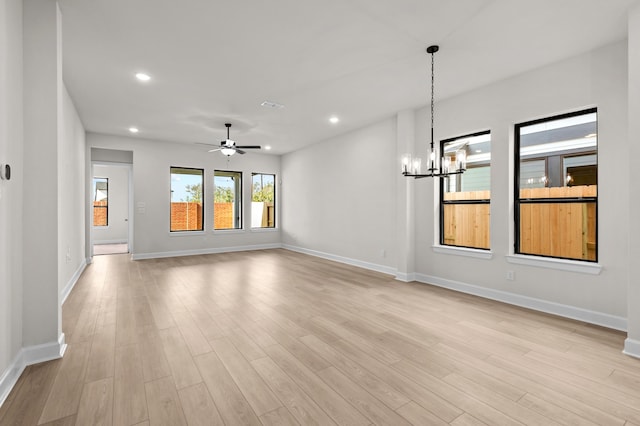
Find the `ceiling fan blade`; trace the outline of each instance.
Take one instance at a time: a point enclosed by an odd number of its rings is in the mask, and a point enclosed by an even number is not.
[[[223,148],[218,148],[214,149],[208,150],[208,152],[214,152],[219,151]]]
[[[244,145],[242,146],[236,146],[236,148],[251,149],[261,149],[261,146],[255,145],[250,146],[248,145]]]
[[[235,151],[240,154],[245,154],[246,152],[240,149],[239,150],[236,146]]]

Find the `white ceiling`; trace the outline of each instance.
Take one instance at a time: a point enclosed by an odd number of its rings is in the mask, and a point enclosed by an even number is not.
[[[627,25],[626,12],[638,0],[268,0],[59,0],[63,16],[63,45],[64,79],[87,131],[129,136],[128,127],[135,126],[141,130],[136,137],[188,143],[217,143],[226,137],[225,122],[233,123],[230,137],[242,145],[272,145],[272,153],[283,154],[393,115],[400,110],[428,104],[431,57],[424,51],[431,43],[442,46],[436,57],[436,99],[447,97],[625,38]],[[152,75],[152,81],[140,84],[133,76],[140,70]],[[259,105],[265,99],[285,105],[283,109],[269,109]],[[332,114],[342,119],[336,126],[327,121]]]

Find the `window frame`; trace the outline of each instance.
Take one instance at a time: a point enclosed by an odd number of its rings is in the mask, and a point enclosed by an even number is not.
[[[446,247],[479,250],[486,252],[491,252],[491,229],[489,228],[489,247],[485,248],[484,247],[466,246],[445,243],[445,206],[450,205],[479,205],[490,204],[491,198],[485,199],[463,200],[445,200],[445,180],[449,178],[441,178],[439,184],[439,242],[439,246]],[[463,135],[445,139],[440,141],[440,152],[444,154],[445,150],[445,144],[462,139],[485,135],[491,135],[491,130],[482,131]],[[491,158],[489,161],[489,173],[491,181]],[[489,219],[489,227],[492,225]]]
[[[213,176],[213,186],[214,190],[213,199],[213,231],[236,231],[244,229],[243,210],[243,172],[241,171],[221,170],[215,169]],[[215,204],[215,193],[216,187],[215,180],[217,176],[234,177],[232,175],[239,175],[239,181],[235,185],[235,199],[234,203],[236,206],[238,211],[237,216],[234,220],[234,223],[237,219],[238,226],[230,228],[215,228],[215,217],[216,213]],[[223,175],[219,175],[216,173],[223,173]]]
[[[598,127],[599,123],[597,106],[576,111],[551,116],[520,123],[514,125],[514,206],[514,255],[532,256],[545,259],[556,259],[597,264],[599,257],[599,242],[598,197],[600,188],[598,187],[595,197],[538,198],[525,199],[520,197],[520,150],[521,128],[538,124],[596,113],[596,149],[579,153],[559,154],[562,159],[566,157],[590,154],[596,154],[596,168],[599,163],[598,153],[599,149],[598,138]],[[522,204],[560,204],[563,203],[573,203],[580,204],[595,203],[595,234],[596,238],[594,251],[595,259],[576,258],[524,252],[520,250],[521,237],[520,224]],[[547,176],[549,176],[548,156],[544,156]],[[598,174],[596,174],[596,186],[598,181]],[[535,159],[531,158],[523,161]]]
[[[273,176],[273,207],[274,211],[273,218],[273,226],[269,226],[263,227],[264,226],[256,227],[251,226],[251,230],[263,230],[276,229],[278,221],[277,218],[278,211],[277,206],[277,174],[273,173],[251,172],[251,190],[250,194],[252,203],[253,203],[254,176],[258,175],[262,175]]]
[[[203,232],[205,229],[205,224],[206,220],[205,213],[205,169],[203,168],[188,167],[176,166],[170,166],[169,184],[169,194],[170,198],[169,207],[169,228],[170,234],[183,233]],[[171,187],[172,185],[172,177],[174,169],[187,170],[193,170],[201,172],[202,197],[201,204],[202,202],[201,210],[201,214],[202,218],[201,225],[200,229],[173,230],[172,227],[171,215],[172,193],[173,191]]]
[[[98,228],[105,228],[109,226],[109,177],[103,177],[93,176],[94,194],[94,199],[93,201],[95,204],[97,192],[96,179],[101,179],[106,180],[107,192],[107,206],[97,206],[93,205],[92,216],[92,226]],[[106,209],[106,223],[103,225],[95,225],[95,208],[101,208]]]

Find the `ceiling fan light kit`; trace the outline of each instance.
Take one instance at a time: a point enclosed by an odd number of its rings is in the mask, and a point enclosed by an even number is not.
[[[231,123],[225,123],[227,130],[227,139],[220,142],[220,146],[221,147],[209,150],[208,152],[213,152],[220,151],[224,155],[228,157],[233,156],[236,152],[239,154],[245,154],[244,149],[261,149],[261,146],[257,145],[244,145],[242,146],[236,145],[235,141],[230,139],[230,129],[232,125]]]
[[[431,92],[430,115],[430,143],[428,149],[427,166],[426,173],[422,173],[422,158],[409,154],[405,154],[402,159],[402,174],[406,177],[420,178],[431,177],[437,177],[446,178],[452,175],[465,173],[466,167],[466,150],[464,146],[457,150],[453,156],[454,162],[452,163],[452,156],[440,155],[434,143],[434,54],[440,50],[438,44],[427,47],[426,52],[431,55]]]

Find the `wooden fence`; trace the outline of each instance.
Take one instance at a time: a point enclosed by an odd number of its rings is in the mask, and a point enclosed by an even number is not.
[[[520,209],[520,253],[590,260],[596,260],[596,203],[577,202],[575,203],[522,203]],[[490,248],[490,204],[444,204],[444,243],[450,245],[483,248]],[[530,199],[576,197],[593,197],[597,195],[597,185],[568,187],[521,189],[521,197]],[[445,200],[472,200],[489,199],[490,195],[489,191],[445,193]]]
[[[596,203],[578,202],[575,203],[536,203],[520,205],[520,253],[535,254],[575,259],[596,260]],[[542,198],[585,197],[595,197],[597,193],[597,185],[567,187],[525,189],[521,190],[521,198],[537,199]]]

